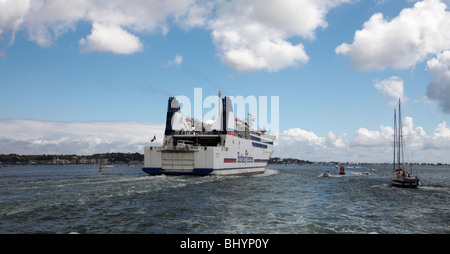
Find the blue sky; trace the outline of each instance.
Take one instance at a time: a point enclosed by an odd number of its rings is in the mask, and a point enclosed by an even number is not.
[[[161,124],[165,122],[168,96],[184,95],[193,99],[194,88],[202,88],[203,97],[216,94],[220,89],[225,96],[279,96],[280,130],[275,156],[315,160],[368,161],[387,161],[390,131],[387,127],[392,126],[394,102],[398,96],[402,97],[403,116],[409,117],[412,149],[416,154],[430,154],[416,161],[448,162],[450,130],[447,126],[450,115],[450,30],[449,2],[434,0],[415,1],[401,0],[245,1],[205,1],[185,0],[117,1],[113,3],[102,1],[0,1],[0,126],[2,143],[0,153],[18,152],[25,153],[90,153],[105,150],[105,144],[113,149],[139,152],[155,133],[162,138]],[[133,143],[117,137],[124,134],[106,129],[104,133],[84,135],[77,124],[81,122],[93,130],[98,123],[109,122],[108,126],[129,124],[124,130],[136,133]],[[62,125],[68,130],[63,133],[52,129]],[[29,136],[17,131],[33,130]]]

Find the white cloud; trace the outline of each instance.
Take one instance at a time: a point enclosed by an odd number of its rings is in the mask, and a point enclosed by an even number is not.
[[[427,69],[434,77],[430,84],[428,84],[427,91],[427,97],[437,102],[439,106],[444,113],[450,114],[450,49],[439,54],[434,58],[427,62]]]
[[[15,41],[14,40],[15,33],[19,30],[21,24],[23,23],[24,19],[30,8],[30,0],[18,0],[14,1],[8,0],[0,0],[0,39],[4,38],[8,33],[11,33],[11,41]]]
[[[91,35],[80,42],[90,45],[89,37],[93,35],[94,44],[91,49],[98,49],[102,51],[109,51],[122,54],[136,53],[138,38],[130,33],[150,33],[158,31],[165,34],[169,31],[167,20],[174,17],[183,18],[189,22],[189,26],[195,26],[200,22],[198,17],[203,12],[195,10],[196,5],[194,0],[158,0],[136,1],[118,0],[114,1],[104,0],[23,0],[0,0],[0,36],[6,33],[11,33],[12,38],[21,29],[27,31],[29,40],[36,42],[41,47],[51,46],[58,37],[71,30],[75,30],[78,21],[93,23],[93,30]],[[111,42],[106,42],[102,36],[118,35],[125,40],[124,49],[119,48]],[[110,40],[115,41],[115,37],[109,37]],[[130,42],[135,44],[130,46]]]
[[[374,86],[379,92],[379,94],[383,101],[389,105],[395,105],[398,103],[398,99],[402,99],[400,100],[404,102],[406,101],[406,97],[404,94],[404,81],[398,77],[397,76],[393,76],[389,78],[381,81],[377,81]]]
[[[427,97],[423,101],[434,100],[444,113],[450,114],[450,13],[447,8],[448,1],[434,0],[425,0],[415,3],[412,8],[404,8],[395,19],[388,20],[380,13],[375,14],[364,24],[362,29],[355,32],[354,40],[352,44],[343,43],[335,49],[336,54],[341,54],[349,56],[354,67],[361,70],[381,70],[388,67],[396,69],[403,69],[412,68],[417,64],[427,60],[434,54],[434,58],[427,62],[427,69],[434,77],[433,81],[427,87]],[[378,82],[374,85],[387,102],[389,97],[397,97],[405,99],[403,92],[403,81],[392,76],[390,79]]]
[[[88,154],[110,152],[138,152],[143,153],[143,147],[150,144],[150,140],[155,134],[158,140],[162,141],[164,128],[164,124],[147,122],[74,122],[48,121],[25,119],[0,119],[0,153],[39,154]]]
[[[415,3],[414,7],[403,9],[398,16],[389,21],[380,13],[375,14],[366,22],[365,22],[362,29],[355,32],[354,40],[352,44],[343,43],[334,50],[338,54],[350,56],[352,65],[361,70],[381,70],[387,67],[398,69],[405,69],[413,67],[418,63],[424,61],[431,54],[436,54],[446,49],[450,49],[450,14],[447,10],[447,6],[439,0],[426,0]]]
[[[370,130],[362,127],[355,130],[353,137],[339,136],[331,132],[324,137],[317,136],[315,133],[297,128],[287,130],[279,134],[275,144],[274,157],[290,157],[313,161],[338,161],[361,162],[389,162],[392,160],[393,138],[394,131],[392,127],[381,125],[379,130]],[[403,120],[403,131],[405,143],[405,150],[406,158],[411,162],[441,162],[446,163],[450,162],[448,156],[450,153],[450,130],[445,121],[437,126],[431,135],[427,135],[423,128],[419,126],[415,127],[411,117],[405,117]]]
[[[180,55],[176,55],[174,59],[175,60],[169,60],[168,62],[164,64],[164,68],[168,68],[172,66],[180,66],[183,61],[183,57]]]
[[[240,72],[263,70],[274,72],[303,63],[307,63],[309,59],[301,42],[295,45],[287,39],[294,37],[300,37],[314,40],[316,28],[326,28],[325,16],[329,10],[344,2],[349,2],[344,0],[324,1],[306,0],[302,1],[294,0],[271,1],[265,0],[234,0],[225,2],[218,6],[215,19],[211,21],[209,26],[212,31],[212,37],[223,63]]]
[[[82,52],[90,52],[94,51],[105,52],[111,52],[117,54],[129,54],[137,52],[143,50],[143,46],[138,37],[135,36],[122,29],[121,27],[115,26],[107,26],[96,23],[94,23],[92,29],[92,33],[85,38],[83,38],[78,42],[82,48]]]
[[[77,23],[82,22],[92,23],[92,33],[79,40],[83,52],[99,51],[121,54],[131,54],[142,50],[142,44],[138,36],[142,33],[158,32],[168,34],[170,21],[184,29],[199,27],[211,30],[212,38],[222,62],[230,67],[240,72],[264,70],[274,72],[308,62],[309,58],[302,43],[293,43],[290,39],[302,38],[312,41],[315,37],[315,29],[328,27],[325,17],[329,10],[352,0],[282,0],[278,1],[264,0],[233,0],[229,1],[217,0],[213,1],[195,0],[160,0],[134,1],[118,0],[114,1],[102,0],[33,0],[0,0],[0,36],[9,31],[13,39],[16,32],[21,29],[26,31],[30,40],[43,47],[51,46],[62,34],[76,29]]]
[[[393,128],[389,127],[380,126],[381,131],[372,131],[365,128],[360,128],[356,130],[353,138],[350,142],[351,146],[356,147],[384,147],[391,142],[392,142],[394,133]]]
[[[175,16],[176,23],[185,30],[190,29],[196,27],[202,27],[206,26],[209,18],[211,18],[212,13],[214,6],[213,1],[207,1],[203,3],[197,2],[188,6],[186,12],[179,12],[179,14]]]

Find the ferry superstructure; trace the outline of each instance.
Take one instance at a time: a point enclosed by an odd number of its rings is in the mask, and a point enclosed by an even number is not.
[[[252,130],[251,126],[252,120],[250,115],[247,123],[234,117],[232,100],[226,96],[222,99],[219,91],[219,118],[212,124],[194,119],[184,119],[181,112],[179,103],[174,96],[169,98],[164,139],[161,146],[145,146],[144,151],[144,164],[143,171],[151,175],[165,174],[170,175],[241,175],[260,174],[264,172],[273,150],[274,135],[266,134],[264,130]]]

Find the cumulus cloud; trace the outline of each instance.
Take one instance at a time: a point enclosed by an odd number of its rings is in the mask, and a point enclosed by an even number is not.
[[[379,95],[385,103],[386,103],[393,106],[397,104],[399,99],[403,100],[401,101],[406,101],[406,97],[404,94],[404,81],[398,77],[397,76],[393,76],[389,78],[381,81],[377,81],[374,85],[375,88],[379,91]]]
[[[175,16],[175,20],[178,26],[186,30],[196,27],[202,27],[206,26],[208,21],[212,16],[214,5],[214,1],[209,1],[201,2],[197,1],[196,3],[188,6],[186,12],[179,12],[179,14]]]
[[[355,130],[352,138],[345,135],[340,136],[330,132],[325,136],[321,137],[312,132],[297,128],[289,129],[279,134],[275,142],[275,148],[273,156],[278,157],[286,157],[299,158],[314,161],[339,161],[362,162],[389,162],[392,160],[393,138],[394,131],[392,127],[381,125],[379,130],[371,130],[362,127]],[[405,151],[406,158],[411,162],[440,162],[449,163],[447,154],[450,154],[450,130],[445,121],[437,126],[432,134],[428,135],[421,126],[415,126],[411,117],[405,117],[403,121],[403,129],[404,139],[406,144]]]
[[[315,39],[315,29],[327,28],[326,15],[329,10],[352,0],[282,0],[278,1],[258,0],[205,1],[201,0],[162,0],[132,1],[120,0],[112,1],[104,0],[78,1],[56,0],[1,0],[0,5],[0,35],[8,33],[12,39],[19,29],[27,31],[28,39],[43,47],[51,46],[62,34],[74,30],[79,22],[92,23],[92,32],[79,40],[82,52],[100,51],[121,54],[130,54],[143,50],[142,43],[138,36],[142,33],[159,32],[166,35],[169,31],[169,23],[171,22],[186,30],[195,27],[200,27],[211,31],[213,42],[223,63],[239,72],[263,70],[273,72],[308,62],[309,58],[302,43],[293,43],[290,39],[301,38],[311,40]]]
[[[427,97],[437,102],[441,110],[446,113],[450,115],[450,49],[439,54],[434,58],[427,62],[427,68],[430,73],[435,77],[427,87]]]
[[[303,63],[307,63],[309,59],[302,43],[294,44],[287,39],[294,37],[300,37],[314,40],[316,28],[325,28],[327,24],[325,17],[329,9],[333,8],[344,2],[349,2],[344,0],[334,0],[324,1],[306,0],[302,1],[292,0],[271,1],[265,0],[235,0],[223,2],[218,8],[215,19],[211,21],[209,26],[212,30],[213,41],[223,62],[239,72],[262,70],[274,72]]]
[[[0,38],[1,40],[6,34],[11,33],[11,39],[13,42],[15,33],[19,30],[21,24],[22,24],[24,17],[30,8],[30,4],[29,0],[25,0],[9,1],[2,0],[0,3]]]
[[[82,38],[79,42],[83,52],[99,51],[100,52],[111,52],[117,54],[129,54],[137,52],[142,50],[143,46],[138,37],[131,34],[121,28],[117,26],[107,26],[96,23],[94,23],[92,29],[92,33],[85,38]]]
[[[27,119],[0,119],[0,153],[37,154],[88,154],[110,152],[139,152],[143,153],[143,147],[150,144],[150,140],[155,134],[157,139],[162,141],[164,128],[164,124],[147,122],[75,122],[47,121]]]
[[[343,43],[335,49],[336,54],[349,56],[354,67],[361,70],[381,70],[388,67],[396,69],[405,69],[412,68],[417,64],[425,61],[434,56],[431,60],[427,60],[427,70],[435,77],[428,86],[425,101],[435,101],[444,113],[450,114],[450,32],[450,14],[446,5],[449,1],[433,0],[424,0],[416,3],[413,7],[403,9],[398,16],[390,20],[386,19],[381,13],[376,13],[364,24],[362,29],[355,32],[354,40],[352,44]],[[387,103],[389,97],[396,97],[405,99],[403,92],[403,81],[396,77],[375,83],[375,88]]]
[[[450,135],[450,128],[446,126],[448,125],[447,124],[444,120],[444,122],[440,124],[435,128],[433,136],[426,142],[425,146],[429,148],[437,149],[441,149],[444,148],[449,149],[450,147],[450,141],[449,143]]]
[[[354,36],[354,40],[352,44],[343,43],[335,49],[335,53],[351,57],[351,64],[357,68],[363,70],[381,70],[387,67],[398,69],[405,69],[413,67],[418,63],[424,61],[431,54],[436,54],[450,47],[450,14],[447,10],[447,6],[439,0],[426,0],[415,3],[412,8],[403,9],[398,16],[390,20],[386,19],[381,13],[376,13],[363,25],[363,29],[356,31]]]
[[[353,139],[350,141],[350,145],[354,147],[380,147],[378,146],[384,147],[391,142],[392,142],[394,133],[393,128],[381,125],[380,127],[381,131],[369,130],[366,128],[360,128],[356,130]]]
[[[88,22],[93,24],[93,29],[91,35],[81,41],[91,50],[108,51],[123,54],[133,53],[141,49],[137,38],[131,33],[145,33],[160,32],[165,34],[169,31],[167,20],[176,18],[188,22],[187,27],[193,27],[199,24],[199,15],[205,14],[197,9],[195,0],[164,0],[133,1],[121,0],[114,1],[102,0],[70,0],[1,0],[0,5],[0,36],[9,33],[12,38],[21,28],[27,32],[28,39],[43,47],[51,46],[57,38],[68,31],[75,30],[78,22]],[[125,42],[122,49],[117,49],[120,42]],[[103,36],[109,36],[109,42],[104,40]],[[119,34],[118,38],[112,37]]]

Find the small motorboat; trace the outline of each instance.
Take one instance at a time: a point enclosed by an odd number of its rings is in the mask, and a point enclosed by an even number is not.
[[[320,176],[325,177],[330,177],[331,176],[329,172],[325,172]]]

